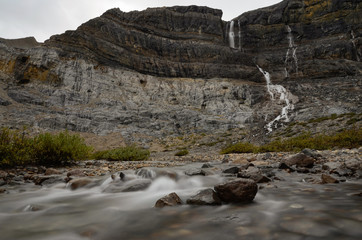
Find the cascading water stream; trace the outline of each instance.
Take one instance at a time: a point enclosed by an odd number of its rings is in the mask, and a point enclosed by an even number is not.
[[[356,46],[356,42],[355,35],[353,30],[351,30],[351,39],[352,37],[351,41],[354,48],[356,52],[356,57],[357,61],[361,61],[360,60],[357,47]]]
[[[288,49],[286,53],[285,62],[285,77],[289,77],[289,70],[294,70],[298,75],[298,60],[296,52],[297,52],[297,47],[294,42],[294,38],[292,32],[292,30],[289,25],[286,26],[288,34],[287,37],[289,45],[288,44]]]
[[[238,26],[239,30],[238,31],[239,45],[239,51],[243,50],[241,48],[241,27],[240,20],[238,20]]]
[[[235,41],[234,26],[234,21],[231,21],[230,26],[229,33],[228,31],[229,39],[229,44],[230,48],[235,48]]]
[[[266,125],[266,130],[267,128],[268,132],[272,132],[274,124],[275,125],[278,121],[288,122],[290,121],[288,115],[289,111],[294,109],[294,105],[291,102],[289,98],[289,92],[281,85],[273,85],[271,81],[269,72],[265,71],[260,67],[257,65],[259,71],[263,74],[266,81],[267,86],[267,90],[271,97],[272,102],[273,101],[275,100],[275,96],[279,96],[279,100],[285,102],[286,106],[283,107],[280,115],[279,115],[274,119]]]

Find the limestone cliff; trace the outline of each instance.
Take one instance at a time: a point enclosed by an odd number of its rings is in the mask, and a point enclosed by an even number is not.
[[[224,132],[229,129],[251,129],[259,136],[289,121],[302,120],[333,113],[362,112],[361,99],[362,72],[361,53],[362,32],[361,3],[357,1],[286,0],[276,5],[242,14],[230,22],[221,21],[222,11],[198,6],[157,8],[125,13],[117,9],[111,9],[99,17],[86,22],[76,30],[53,36],[43,44],[21,49],[13,46],[7,41],[0,41],[0,125],[5,126],[15,126],[28,125],[45,129],[64,129],[101,134],[117,132],[130,139],[145,139],[149,136],[158,137],[198,132]]]

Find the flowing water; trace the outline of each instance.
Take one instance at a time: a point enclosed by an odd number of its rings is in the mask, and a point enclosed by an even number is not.
[[[234,49],[235,47],[235,40],[234,25],[234,21],[231,21],[230,24],[229,28],[230,26],[230,28],[228,32],[229,40],[229,47]]]
[[[275,101],[275,96],[279,96],[279,100],[283,102],[285,102],[285,106],[283,107],[280,115],[279,115],[266,125],[268,132],[272,132],[274,126],[276,128],[277,123],[280,121],[288,122],[290,121],[288,115],[289,111],[293,110],[294,106],[291,102],[289,94],[291,94],[281,85],[272,84],[270,77],[270,73],[257,66],[260,72],[263,74],[266,81],[267,86],[267,90],[271,97],[271,101]]]
[[[285,77],[289,77],[289,71],[294,70],[297,75],[298,73],[298,64],[297,51],[297,47],[294,42],[294,38],[292,32],[292,30],[288,24],[286,27],[288,32],[287,37],[289,45],[286,53],[285,62],[286,67],[285,70]]]
[[[49,187],[37,187],[33,185],[21,186],[14,186],[10,193],[0,195],[0,239],[5,240],[64,240],[73,240],[94,239],[98,240],[137,239],[264,239],[362,239],[362,204],[361,197],[352,195],[362,189],[362,182],[348,182],[332,185],[324,185],[305,183],[309,175],[297,174],[277,173],[278,177],[286,180],[276,182],[259,190],[253,203],[244,205],[202,206],[198,207],[185,205],[160,209],[153,207],[158,198],[175,191],[184,201],[199,190],[213,186],[225,180],[220,175],[200,176],[186,176],[183,171],[201,166],[201,163],[165,170],[174,173],[178,176],[155,178],[147,189],[134,192],[122,192],[114,191],[121,182],[119,178],[113,179],[109,176],[98,179],[98,184],[90,188],[84,188],[73,191],[61,184]],[[125,172],[130,181],[137,181],[141,178],[129,172]],[[113,185],[112,191],[105,191]]]

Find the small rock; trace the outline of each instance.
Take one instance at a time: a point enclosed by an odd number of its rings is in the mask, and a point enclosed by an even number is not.
[[[334,170],[338,168],[342,167],[342,163],[338,162],[326,162],[328,163],[324,163],[322,167],[323,170]]]
[[[0,178],[4,179],[5,180],[7,178],[8,174],[7,172],[0,170]]]
[[[87,178],[81,178],[79,179],[75,179],[70,181],[70,185],[69,185],[71,189],[71,190],[75,190],[79,188],[84,187],[91,184],[92,182],[93,181]]]
[[[315,159],[319,158],[322,156],[319,154],[314,150],[308,149],[310,148],[306,148],[301,151],[301,152],[306,155]]]
[[[213,189],[204,189],[206,190],[202,190],[195,195],[189,198],[186,203],[192,205],[221,205],[221,201]]]
[[[294,165],[295,165],[298,167],[305,167],[309,168],[313,167],[315,160],[315,159],[311,157],[304,154],[304,153],[300,153],[293,156],[292,156],[283,162],[288,166],[290,167]]]
[[[258,190],[258,187],[255,181],[248,179],[236,179],[238,180],[233,180],[229,182],[217,185],[214,187],[215,191],[221,200],[227,203],[245,203],[253,201],[254,198]]]
[[[280,164],[278,168],[281,169],[287,170],[291,172],[294,172],[296,170],[292,168],[287,165],[287,164],[283,162],[281,163]]]
[[[53,168],[47,168],[44,174],[45,175],[57,175],[62,173],[58,170]]]
[[[189,176],[193,176],[200,175],[204,176],[206,175],[204,171],[199,169],[193,169],[185,171],[185,174]]]
[[[178,195],[174,192],[163,197],[156,202],[155,205],[156,208],[162,208],[168,206],[174,206],[181,205],[182,203],[182,202]]]
[[[74,169],[76,170],[72,170],[67,173],[67,177],[73,176],[78,177],[84,177],[86,176],[84,172],[83,171],[79,169]]]
[[[201,168],[211,168],[214,166],[210,165],[212,164],[206,163],[204,164],[203,164]]]
[[[4,188],[0,188],[0,194],[7,192],[6,191],[6,189]]]
[[[236,174],[238,173],[240,169],[238,169],[240,168],[235,166],[224,170],[223,169],[223,173]]]
[[[339,180],[336,179],[331,176],[326,174],[322,174],[321,179],[322,179],[322,183],[324,184],[331,183],[339,183]]]

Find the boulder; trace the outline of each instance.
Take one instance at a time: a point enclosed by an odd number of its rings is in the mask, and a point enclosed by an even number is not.
[[[338,180],[331,176],[326,174],[322,174],[321,179],[323,184],[334,183],[339,183],[339,180]]]
[[[153,182],[149,179],[137,179],[127,182],[121,191],[122,192],[132,192],[144,190],[148,188],[151,184]]]
[[[221,200],[213,189],[206,189],[199,191],[197,194],[187,199],[186,203],[192,205],[221,205]]]
[[[234,167],[228,168],[224,170],[223,169],[223,173],[236,174],[240,171],[240,168],[235,166]]]
[[[247,203],[253,201],[254,198],[258,190],[258,186],[257,186],[256,182],[250,179],[237,179],[221,184],[217,185],[214,187],[215,191],[220,199],[224,202],[229,203]]]
[[[185,171],[185,174],[189,176],[195,176],[200,175],[205,176],[206,174],[204,170],[198,169],[192,169]]]
[[[315,159],[311,157],[306,155],[303,153],[299,153],[290,157],[284,161],[285,164],[290,167],[294,165],[295,165],[298,167],[306,167],[310,168],[313,167],[315,160]]]
[[[169,206],[175,206],[183,204],[179,196],[174,192],[163,197],[156,202],[155,205],[156,208],[161,208]]]
[[[93,181],[91,179],[87,178],[78,178],[80,179],[75,179],[70,181],[69,184],[69,185],[71,189],[72,190],[76,190],[83,187],[88,186],[90,186]]]

